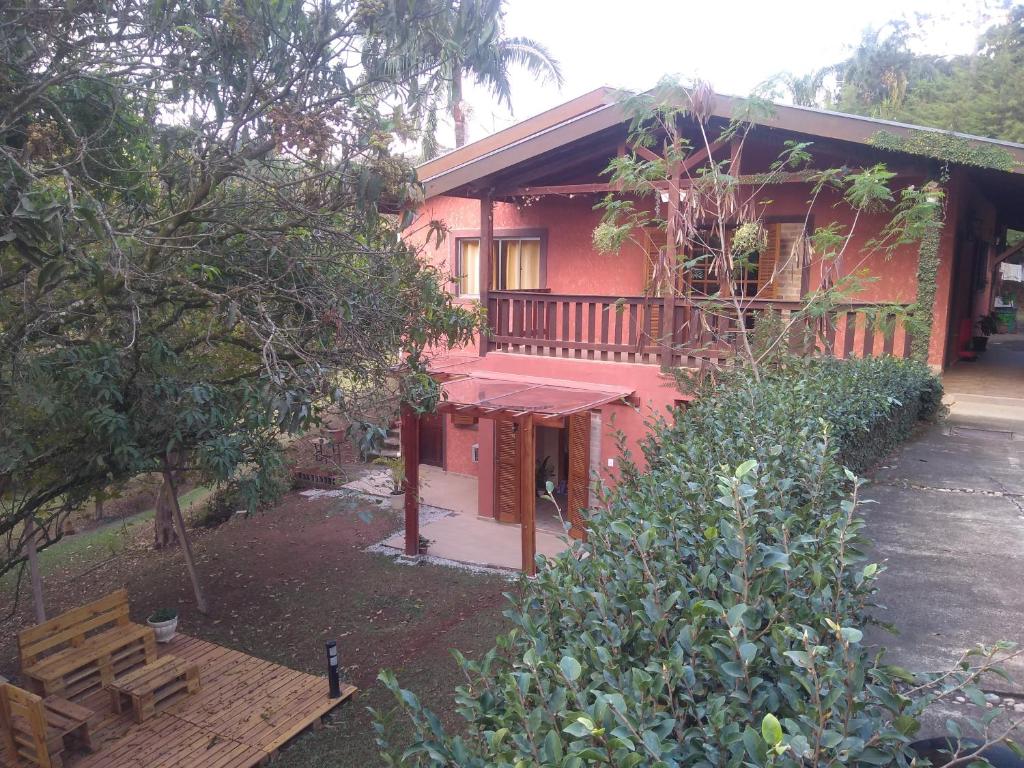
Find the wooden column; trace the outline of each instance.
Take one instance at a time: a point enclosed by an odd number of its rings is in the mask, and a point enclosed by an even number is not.
[[[491,268],[493,245],[493,201],[489,192],[480,199],[480,240],[478,274],[479,278],[479,299],[485,311],[489,310],[488,303],[491,281]],[[490,340],[481,333],[479,347],[479,356],[485,356],[489,350]],[[488,319],[488,326],[493,327],[490,317]]]
[[[668,267],[668,275],[662,286],[663,300],[661,311],[661,326],[660,363],[663,368],[673,367],[673,348],[675,324],[675,304],[677,253],[677,220],[679,209],[680,184],[681,176],[678,163],[674,163],[670,173],[666,219],[666,247],[665,260]]]
[[[518,452],[520,464],[520,489],[522,552],[522,569],[524,573],[531,576],[536,574],[535,558],[536,554],[536,501],[535,432],[534,417],[532,413],[527,413],[518,424]]]
[[[419,416],[410,405],[403,403],[401,413],[401,445],[405,471],[405,555],[410,556],[417,556],[419,551]]]

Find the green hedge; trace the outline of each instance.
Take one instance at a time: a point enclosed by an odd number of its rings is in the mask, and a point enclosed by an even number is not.
[[[861,470],[905,437],[920,419],[936,415],[942,388],[924,366],[901,360],[856,362],[816,361],[796,364],[757,380],[748,373],[731,375],[671,425],[660,425],[645,447],[649,468],[641,473],[627,463],[625,480],[591,516],[589,541],[557,559],[526,585],[507,613],[515,626],[482,661],[461,660],[470,682],[456,694],[465,732],[454,736],[387,672],[381,675],[414,725],[412,746],[392,747],[388,718],[378,714],[379,741],[388,764],[448,766],[616,766],[907,765],[905,746],[927,701],[898,693],[906,672],[883,666],[860,644],[878,568],[863,562],[857,505],[861,482],[840,464],[840,456]]]

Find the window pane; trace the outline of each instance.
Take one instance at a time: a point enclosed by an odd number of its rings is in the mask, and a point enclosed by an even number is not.
[[[479,253],[480,245],[478,240],[463,239],[459,241],[458,278],[458,294],[463,295],[479,295]]]
[[[492,259],[491,286],[492,290],[533,290],[541,288],[540,281],[540,239],[512,239],[506,238],[495,240]]]
[[[540,281],[540,240],[525,240],[520,242],[519,252],[520,256],[519,275],[519,288],[533,290],[541,288]]]

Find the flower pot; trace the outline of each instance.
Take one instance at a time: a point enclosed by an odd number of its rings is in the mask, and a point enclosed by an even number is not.
[[[397,511],[404,509],[405,499],[405,492],[401,492],[397,493],[393,493],[389,496],[391,508]]]
[[[178,622],[178,618],[176,615],[174,618],[163,621],[153,621],[147,618],[147,624],[154,629],[155,635],[158,643],[168,643],[174,638]]]
[[[986,350],[988,340],[988,336],[974,336],[972,339],[972,346],[975,351],[981,352]]]

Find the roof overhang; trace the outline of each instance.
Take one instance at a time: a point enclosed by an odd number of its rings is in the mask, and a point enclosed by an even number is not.
[[[419,166],[417,170],[427,197],[457,192],[462,194],[487,187],[487,177],[616,126],[624,127],[630,118],[613,89],[602,88]],[[926,127],[812,108],[775,104],[772,113],[755,119],[756,124],[812,138],[825,138],[865,145],[911,157],[921,157],[922,151],[912,151],[915,146],[928,143],[927,136],[948,136],[968,147],[1002,152],[1013,161],[1012,169],[1002,171],[1014,175],[1024,174],[1024,145]],[[719,118],[730,119],[744,109],[745,100],[716,94],[711,114]]]
[[[534,416],[538,423],[556,423],[571,415],[594,409],[613,402],[626,402],[633,394],[633,389],[604,385],[478,371],[442,382],[442,399],[438,406],[439,412],[478,418],[518,421],[529,415]]]

